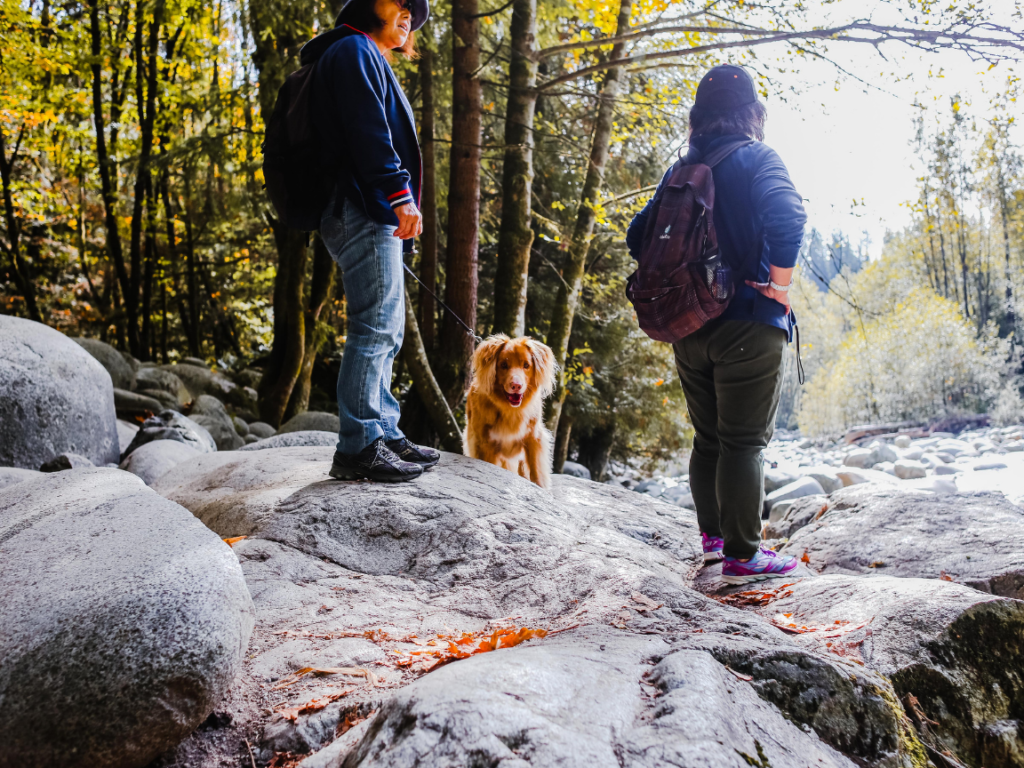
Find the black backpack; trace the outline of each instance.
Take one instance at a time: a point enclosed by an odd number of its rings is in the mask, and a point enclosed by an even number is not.
[[[310,232],[319,229],[321,216],[329,201],[337,178],[336,169],[324,165],[321,138],[315,124],[313,109],[313,85],[315,68],[319,57],[332,43],[351,32],[339,27],[316,37],[316,46],[304,45],[300,68],[288,76],[279,90],[273,111],[267,124],[263,149],[263,170],[266,189],[281,222],[291,229]]]

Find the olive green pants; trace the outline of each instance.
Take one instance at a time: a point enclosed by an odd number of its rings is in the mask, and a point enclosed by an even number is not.
[[[711,536],[722,536],[725,556],[745,559],[755,554],[761,542],[761,512],[764,499],[763,452],[772,437],[781,392],[783,355],[789,335],[779,328],[751,321],[714,322],[674,344],[675,358],[695,435],[690,462],[690,484],[701,531]]]

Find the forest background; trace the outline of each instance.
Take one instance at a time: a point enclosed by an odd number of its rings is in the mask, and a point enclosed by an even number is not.
[[[984,3],[878,0],[874,3],[627,0],[613,3],[578,0],[442,0],[418,37],[419,59],[393,64],[417,113],[424,157],[424,233],[410,266],[477,332],[527,333],[552,345],[563,372],[547,416],[556,438],[556,467],[571,456],[600,479],[610,458],[652,463],[678,456],[690,435],[669,346],[649,341],[639,330],[623,287],[634,266],[624,248],[624,230],[687,138],[686,116],[699,78],[715,62],[739,62],[754,70],[765,98],[785,96],[787,76],[809,62],[828,62],[840,80],[862,81],[835,59],[835,51],[853,45],[878,50],[880,67],[899,79],[899,51],[934,52],[1003,73],[987,104],[968,104],[957,98],[919,105],[915,148],[922,170],[909,226],[886,235],[880,254],[869,260],[866,244],[841,232],[808,231],[794,290],[809,384],[801,390],[789,366],[779,424],[825,438],[863,421],[934,421],[988,412],[994,421],[1024,419],[1019,336],[1024,307],[1024,165],[1016,137],[1020,84],[1011,65],[1024,54],[1021,5],[994,14]],[[32,318],[69,334],[103,339],[139,360],[166,363],[195,356],[228,373],[257,372],[260,417],[275,426],[306,409],[335,411],[334,387],[345,338],[345,297],[336,269],[318,237],[288,230],[277,221],[261,186],[263,123],[304,42],[333,23],[339,0],[0,0],[0,173],[4,203],[0,233],[0,312]],[[454,449],[473,339],[420,286],[411,283],[406,345],[392,385],[403,401],[403,427],[416,439]]]

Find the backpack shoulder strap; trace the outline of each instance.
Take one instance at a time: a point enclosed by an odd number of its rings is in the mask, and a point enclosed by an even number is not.
[[[700,163],[713,168],[737,150],[741,148],[756,143],[751,139],[740,139],[724,145],[709,153],[703,155],[691,144],[687,154],[681,156],[681,161],[685,164],[693,164]]]

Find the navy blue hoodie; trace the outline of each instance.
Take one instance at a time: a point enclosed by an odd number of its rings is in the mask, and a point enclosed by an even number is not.
[[[312,40],[303,47],[301,57],[303,65],[319,57],[313,80],[314,117],[325,151],[324,164],[338,168],[338,190],[335,212],[339,213],[345,197],[361,206],[375,222],[397,226],[398,220],[392,209],[412,201],[419,205],[421,182],[421,160],[413,112],[392,70],[372,39],[358,29],[345,25]]]
[[[801,245],[806,218],[803,204],[779,155],[764,143],[756,142],[736,150],[712,169],[715,187],[714,221],[719,247],[726,262],[736,270],[736,294],[718,321],[743,320],[761,322],[791,332],[792,315],[786,315],[783,305],[758,293],[742,281],[748,279],[763,283],[768,282],[770,265],[789,269],[795,266]],[[626,241],[631,257],[638,258],[653,196],[643,210],[634,217],[627,231]],[[746,137],[738,136],[698,136],[690,144],[699,154]],[[657,196],[669,176],[667,171],[658,188]]]

